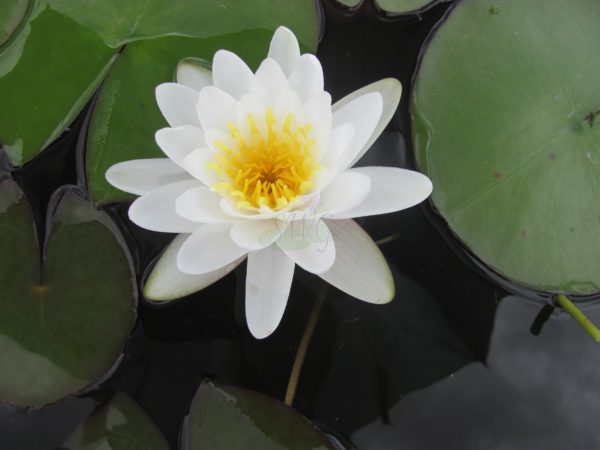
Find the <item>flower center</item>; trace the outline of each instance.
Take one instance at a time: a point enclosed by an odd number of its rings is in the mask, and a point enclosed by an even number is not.
[[[209,168],[216,172],[221,180],[212,186],[213,190],[234,200],[238,208],[255,210],[261,206],[266,206],[274,210],[285,208],[295,199],[307,193],[314,185],[314,175],[320,168],[314,157],[314,140],[309,137],[311,124],[297,125],[294,114],[288,114],[284,120],[276,120],[271,107],[265,111],[263,131],[257,124],[257,120],[253,114],[247,114],[248,130],[244,133],[230,121],[228,125],[231,139],[228,144],[219,139],[214,142],[217,152],[214,160],[209,163]]]

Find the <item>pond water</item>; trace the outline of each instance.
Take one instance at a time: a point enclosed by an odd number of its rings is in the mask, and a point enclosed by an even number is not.
[[[600,432],[594,423],[600,412],[600,380],[598,348],[565,313],[553,312],[537,337],[529,331],[544,303],[532,294],[482,270],[451,235],[428,203],[402,212],[363,219],[359,222],[380,245],[393,271],[397,291],[395,300],[386,306],[368,305],[330,288],[313,337],[298,386],[294,407],[336,439],[340,448],[367,450],[396,449],[600,449]],[[283,321],[275,333],[265,340],[256,340],[247,332],[243,308],[243,266],[208,288],[162,308],[140,301],[138,321],[118,367],[96,390],[37,411],[0,404],[0,447],[4,450],[50,450],[58,448],[84,418],[117,391],[127,392],[155,422],[174,450],[180,448],[181,424],[203,376],[221,383],[246,387],[282,400],[300,338],[321,286],[320,278],[298,271]],[[384,17],[367,4],[354,14],[331,2],[324,3],[324,35],[317,51],[325,72],[326,88],[336,100],[362,86],[385,77],[399,78],[404,88],[401,106],[385,132],[360,164],[389,165],[415,169],[410,146],[409,88],[423,42],[449,6],[443,3],[414,16],[391,19]],[[48,151],[12,175],[28,195],[40,224],[51,192],[63,184],[77,184],[76,161],[82,152],[80,135],[89,108]],[[120,225],[133,252],[140,281],[145,275],[144,271],[172,236],[140,230],[126,219],[127,205],[112,205],[106,209]],[[588,307],[589,318],[600,323],[600,309]],[[531,298],[510,296],[509,290]]]

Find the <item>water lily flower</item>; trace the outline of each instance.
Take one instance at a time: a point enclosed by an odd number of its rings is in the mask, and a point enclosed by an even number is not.
[[[420,173],[393,167],[353,167],[382,132],[397,108],[402,88],[396,79],[385,79],[361,88],[332,105],[330,94],[324,91],[323,71],[316,56],[301,53],[293,32],[281,26],[272,37],[268,54],[254,74],[236,54],[221,49],[213,56],[212,71],[193,64],[180,63],[176,83],[164,83],[155,88],[158,106],[170,126],[157,131],[154,139],[168,158],[125,161],[110,167],[105,176],[116,188],[141,196],[130,205],[129,218],[140,227],[161,232],[179,233],[156,263],[144,286],[145,297],[155,300],[175,299],[207,287],[247,259],[245,303],[248,327],[254,336],[262,339],[274,332],[284,313],[296,264],[350,295],[371,303],[386,303],[394,297],[394,282],[386,260],[374,242],[352,218],[395,212],[422,202],[432,191],[431,181]]]

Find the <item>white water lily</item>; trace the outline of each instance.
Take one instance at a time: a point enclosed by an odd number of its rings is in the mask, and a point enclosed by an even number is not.
[[[237,55],[222,49],[215,54],[211,70],[184,63],[177,68],[177,83],[160,84],[155,91],[158,104],[170,127],[157,131],[156,142],[168,158],[125,161],[111,167],[105,177],[117,188],[140,196],[129,208],[129,219],[145,229],[179,234],[160,257],[143,289],[148,299],[165,300],[177,298],[205,288],[247,259],[246,313],[249,329],[256,338],[264,338],[275,330],[283,316],[296,264],[352,296],[371,303],[386,303],[394,297],[394,281],[383,254],[353,218],[393,212],[407,208],[424,200],[432,191],[431,181],[420,173],[393,167],[352,167],[381,133],[396,110],[401,94],[401,85],[396,79],[384,79],[356,91],[331,106],[331,97],[324,89],[322,68],[314,54],[300,54],[298,42],[291,31],[281,26],[274,34],[267,57],[254,74]]]

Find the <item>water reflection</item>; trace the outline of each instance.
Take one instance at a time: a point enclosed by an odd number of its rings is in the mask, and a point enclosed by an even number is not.
[[[377,420],[354,433],[353,437],[360,449],[388,450],[401,448],[425,450],[451,447],[466,450],[546,449],[550,450],[579,449],[594,449],[600,447],[600,430],[597,426],[597,419],[600,414],[600,380],[598,346],[564,313],[556,313],[546,324],[540,336],[530,335],[529,328],[540,308],[540,304],[512,296],[504,299],[498,308],[486,366],[479,363],[470,364],[452,376],[426,389],[409,394],[391,408],[389,426]],[[600,306],[586,311],[590,319],[598,323],[600,319]]]

